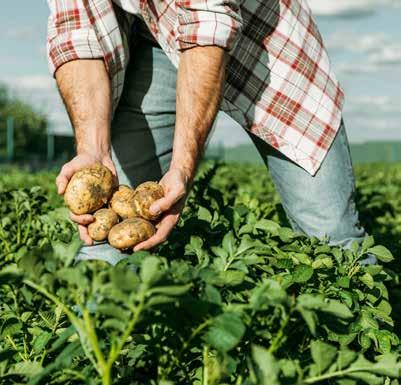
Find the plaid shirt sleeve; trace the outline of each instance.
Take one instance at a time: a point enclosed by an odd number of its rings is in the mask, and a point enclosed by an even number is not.
[[[176,33],[179,50],[183,50],[197,46],[206,46],[213,45],[221,47],[229,51],[233,49],[238,39],[240,30],[242,25],[242,20],[239,7],[238,0],[176,0],[175,3],[178,19],[178,25]]]
[[[48,21],[48,36],[47,47],[50,71],[54,74],[57,69],[62,65],[67,62],[78,59],[90,59],[103,58],[104,54],[101,47],[86,8],[85,1],[81,0],[48,0],[48,4],[50,9],[50,15]]]

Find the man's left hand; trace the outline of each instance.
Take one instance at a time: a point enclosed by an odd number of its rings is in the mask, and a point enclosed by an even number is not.
[[[185,204],[185,200],[188,192],[188,182],[189,178],[183,170],[176,168],[171,168],[158,183],[164,188],[165,196],[154,203],[150,208],[150,212],[155,215],[161,214],[160,220],[156,225],[157,232],[151,238],[135,246],[134,251],[147,250],[165,241],[168,237],[180,218],[181,212]]]

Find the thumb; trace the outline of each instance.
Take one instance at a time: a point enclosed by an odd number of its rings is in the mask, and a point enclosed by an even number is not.
[[[114,177],[116,186],[118,185],[118,177],[117,173],[116,168],[112,159],[106,159],[103,163],[112,173]]]
[[[172,191],[168,193],[167,192],[166,196],[160,199],[153,203],[149,209],[150,213],[153,215],[158,215],[172,208],[183,196],[184,195],[179,192],[175,191]]]

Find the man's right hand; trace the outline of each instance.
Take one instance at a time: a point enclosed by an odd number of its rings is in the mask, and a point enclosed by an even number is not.
[[[63,195],[70,179],[76,172],[84,167],[92,165],[96,163],[100,163],[110,169],[116,179],[116,183],[118,184],[115,166],[109,153],[105,155],[95,155],[87,153],[80,153],[69,162],[62,167],[56,179],[58,194]],[[78,225],[78,229],[81,240],[87,245],[92,245],[93,241],[88,234],[87,226],[95,220],[91,214],[80,215],[76,215],[70,211],[70,218]]]

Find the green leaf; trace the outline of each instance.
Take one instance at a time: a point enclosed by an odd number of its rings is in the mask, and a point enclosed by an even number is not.
[[[223,271],[219,272],[218,276],[215,282],[216,286],[235,286],[241,284],[244,280],[246,275],[243,271],[231,270],[226,270],[228,271]]]
[[[297,309],[301,315],[306,323],[312,335],[315,336],[316,334],[316,327],[318,320],[317,316],[314,311],[307,310],[301,307]]]
[[[374,280],[372,276],[368,273],[366,272],[365,274],[359,277],[359,280],[367,286],[368,288],[373,289],[374,285]]]
[[[390,262],[394,260],[394,258],[392,254],[386,247],[379,245],[368,249],[367,251],[370,253],[374,254],[377,258],[379,260],[385,263],[386,263]]]
[[[362,244],[362,248],[364,251],[369,249],[370,248],[374,245],[374,240],[373,236],[369,236],[365,237]]]
[[[37,375],[42,371],[42,367],[39,362],[29,361],[25,361],[15,364],[14,366],[10,371],[10,373],[25,376],[29,378],[35,377]]]
[[[255,223],[254,228],[266,231],[272,234],[277,234],[278,230],[280,229],[280,225],[277,223],[273,221],[266,219],[262,219]]]
[[[205,287],[205,297],[207,301],[215,304],[220,305],[222,304],[222,299],[219,290],[214,287],[214,286],[207,284]]]
[[[258,381],[258,385],[279,385],[279,369],[280,367],[278,363],[275,359],[273,355],[264,348],[253,344],[252,349],[252,357],[257,367]]]
[[[45,348],[52,337],[52,333],[43,331],[42,333],[34,338],[32,347],[35,351],[39,352]]]
[[[242,338],[245,332],[245,326],[239,314],[232,312],[226,312],[214,318],[211,322],[207,332],[204,337],[206,342],[211,346],[222,352],[227,352],[236,346]]]
[[[205,221],[209,223],[211,223],[213,218],[211,213],[210,212],[210,211],[203,207],[199,207],[198,210],[198,219]]]
[[[324,342],[317,340],[313,340],[310,345],[312,358],[316,365],[318,369],[318,373],[321,374],[332,364],[336,357],[337,353],[337,348],[331,345]]]
[[[337,361],[339,371],[340,370],[347,368],[357,357],[357,353],[348,349],[343,349],[338,352],[338,356]]]
[[[312,277],[314,272],[312,266],[307,265],[303,264],[301,264],[297,266],[292,274],[294,282],[301,283],[307,282]]]
[[[159,278],[160,274],[160,259],[154,256],[149,256],[142,262],[140,275],[142,280],[145,284],[150,285]]]
[[[349,308],[344,304],[337,300],[328,300],[326,306],[321,309],[321,311],[337,316],[339,318],[345,319],[349,319],[353,318],[353,314]]]
[[[181,285],[161,286],[157,286],[153,288],[148,292],[151,294],[160,294],[158,293],[168,296],[180,296],[188,292],[188,291],[192,286],[192,284],[188,284],[186,285]]]
[[[222,246],[227,252],[230,257],[231,257],[234,255],[234,251],[236,247],[235,245],[235,241],[234,234],[231,232],[229,232],[224,236]]]

